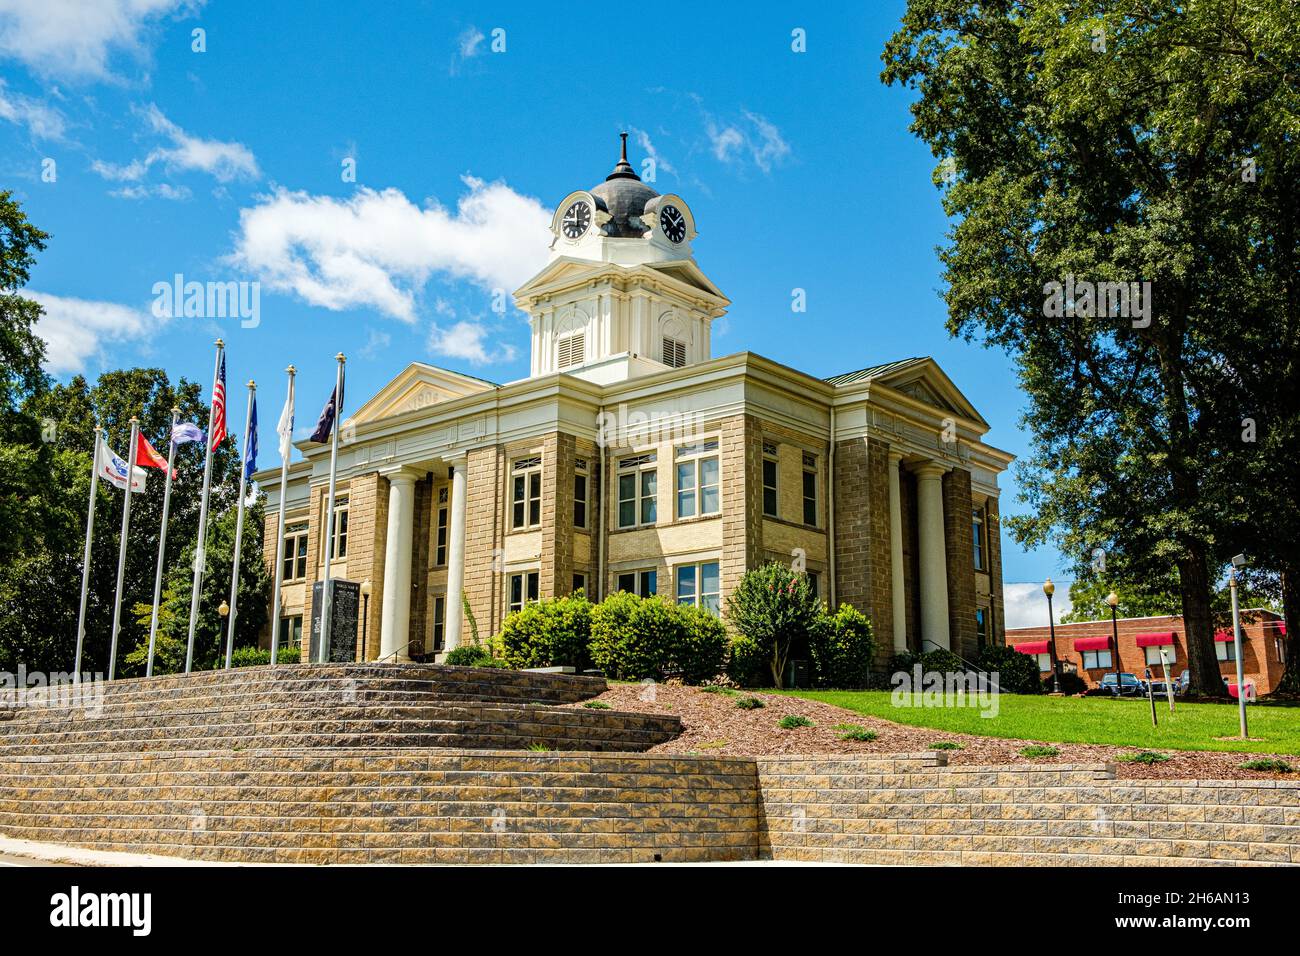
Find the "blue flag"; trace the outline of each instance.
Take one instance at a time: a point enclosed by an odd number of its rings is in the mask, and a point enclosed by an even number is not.
[[[342,389],[336,388],[331,394],[330,398],[320,414],[316,428],[310,436],[310,440],[317,443],[325,443],[329,441],[337,415],[337,409],[341,404],[341,396],[336,396],[336,392]],[[336,397],[340,399],[336,403]]]
[[[252,476],[256,469],[256,460],[258,452],[258,424],[256,397],[254,393],[250,406],[247,442],[245,452],[245,479],[251,481]]]

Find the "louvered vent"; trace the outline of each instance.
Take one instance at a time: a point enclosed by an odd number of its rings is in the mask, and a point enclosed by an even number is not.
[[[585,333],[578,333],[560,340],[558,344],[558,366],[561,370],[583,364],[585,352]]]
[[[686,363],[686,347],[685,342],[666,336],[663,339],[663,363],[674,368],[683,367]]]

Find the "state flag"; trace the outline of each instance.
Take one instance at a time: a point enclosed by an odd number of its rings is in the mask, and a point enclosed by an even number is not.
[[[108,481],[118,488],[124,490],[127,486],[128,463],[113,452],[107,445],[102,432],[97,434],[95,453],[95,470],[100,478]],[[132,473],[131,488],[132,493],[142,493],[146,486],[146,472],[137,465]]]

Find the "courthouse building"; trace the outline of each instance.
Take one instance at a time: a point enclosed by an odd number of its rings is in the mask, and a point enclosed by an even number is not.
[[[568,194],[555,208],[550,263],[513,294],[532,324],[530,376],[504,385],[416,361],[345,419],[339,453],[336,531],[331,549],[322,541],[330,447],[303,441],[282,490],[278,468],[254,476],[267,495],[266,560],[284,568],[282,633],[306,645],[303,622],[311,617],[311,583],[321,579],[328,550],[333,576],[366,585],[357,625],[357,658],[431,659],[471,637],[496,634],[505,616],[526,603],[583,589],[594,601],[622,589],[720,610],[744,572],[772,559],[805,567],[820,595],[832,605],[849,602],[874,621],[881,662],[896,649],[950,648],[971,659],[984,642],[1003,643],[1003,599],[999,540],[998,477],[1013,457],[982,441],[989,425],[931,358],[905,358],[820,379],[749,351],[714,357],[710,329],[731,303],[692,257],[697,222],[684,198],[650,189],[628,162],[624,154],[603,182]],[[836,354],[870,350],[869,322],[859,340],[825,340]],[[286,508],[287,535],[276,542],[277,511]]]

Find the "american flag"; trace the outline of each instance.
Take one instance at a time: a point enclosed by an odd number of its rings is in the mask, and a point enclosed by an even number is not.
[[[215,450],[227,435],[226,422],[226,397],[225,386],[226,374],[224,350],[223,349],[218,366],[218,370],[213,389],[211,442],[210,449]]]

